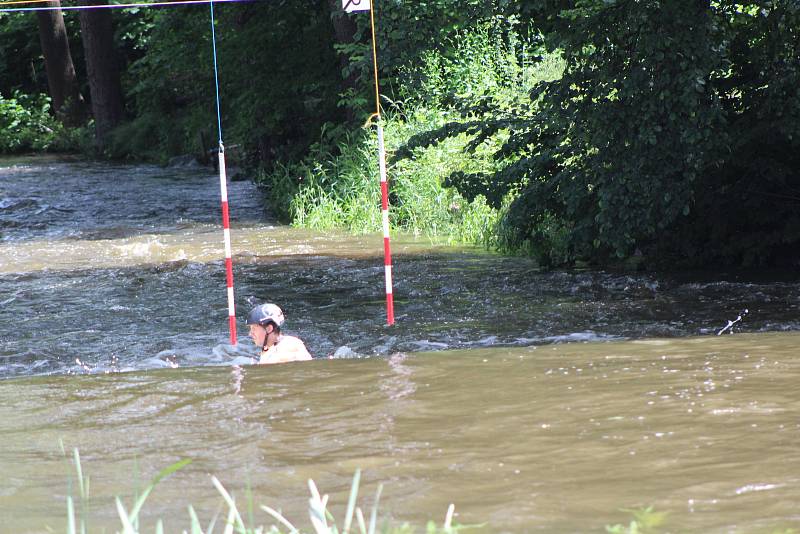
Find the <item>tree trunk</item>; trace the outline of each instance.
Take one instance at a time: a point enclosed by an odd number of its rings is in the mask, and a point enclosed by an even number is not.
[[[337,42],[342,44],[347,43],[352,43],[357,29],[356,22],[353,16],[346,13],[343,8],[341,0],[329,0],[329,4],[331,11],[331,17]]]
[[[40,41],[45,63],[52,109],[54,113],[65,125],[74,126],[80,125],[85,118],[85,103],[80,93],[65,26],[61,9],[49,11],[38,11],[37,16]],[[60,0],[55,0],[44,5],[50,7],[60,7]]]
[[[118,60],[115,52],[111,12],[106,9],[89,9],[80,11],[79,17],[91,97],[91,106],[95,121],[95,142],[101,150],[108,146],[110,131],[121,122],[123,115],[123,103]],[[84,5],[100,4],[102,0],[87,0]]]
[[[353,44],[357,28],[356,20],[354,16],[346,13],[343,8],[341,0],[328,0],[331,12],[331,16],[336,44]],[[348,56],[340,52],[339,59],[341,71],[342,87],[342,91],[356,90],[358,82],[359,73],[355,70],[350,68],[350,62]],[[348,108],[348,119],[353,119],[354,109]]]

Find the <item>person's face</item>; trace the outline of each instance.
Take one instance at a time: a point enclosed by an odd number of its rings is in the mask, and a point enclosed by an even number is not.
[[[256,346],[261,347],[264,345],[267,334],[267,330],[264,326],[256,324],[250,324],[249,327],[249,337],[252,339]]]

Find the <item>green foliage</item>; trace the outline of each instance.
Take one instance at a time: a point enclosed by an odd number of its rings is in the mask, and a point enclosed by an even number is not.
[[[582,259],[605,260],[627,257],[641,251],[664,258],[678,256],[695,263],[712,261],[769,262],[800,242],[800,220],[796,215],[798,177],[798,113],[799,105],[798,4],[790,2],[755,2],[744,4],[615,0],[588,0],[578,3],[555,1],[527,4],[522,9],[545,34],[548,47],[559,50],[566,63],[563,77],[538,84],[526,100],[508,114],[500,102],[486,102],[472,109],[483,114],[471,122],[449,125],[412,141],[412,146],[426,146],[450,135],[467,133],[479,140],[504,129],[512,135],[496,156],[508,164],[496,173],[452,176],[450,181],[467,196],[481,190],[494,206],[514,194],[500,234],[510,247],[537,250],[544,263],[559,264]]]
[[[393,223],[397,228],[482,242],[535,255],[544,264],[559,265],[582,261],[617,261],[634,256],[650,262],[763,265],[796,263],[800,234],[800,145],[800,3],[786,0],[713,1],[603,0],[516,2],[508,0],[431,0],[424,2],[377,2],[375,12],[383,105],[387,111],[387,141],[396,158],[391,163]],[[310,226],[342,225],[361,231],[377,228],[374,139],[370,134],[342,135],[373,111],[371,35],[368,15],[353,15],[357,28],[354,42],[336,45],[329,0],[302,3],[281,1],[218,6],[216,10],[223,125],[227,146],[238,145],[250,163],[260,164],[280,216]],[[116,43],[124,63],[128,121],[114,134],[110,155],[162,160],[179,153],[205,155],[218,139],[208,10],[187,6],[162,10],[138,9],[115,12]],[[0,14],[0,94],[16,96],[2,100],[2,120],[9,125],[0,135],[0,151],[61,149],[80,144],[81,132],[64,132],[44,114],[39,94],[47,88],[35,20],[26,14]],[[79,79],[86,80],[76,15],[65,17]]]
[[[542,56],[542,47],[538,36],[524,37],[529,31],[521,33],[519,25],[512,21],[497,20],[477,25],[469,30],[459,31],[444,41],[447,53],[431,50],[424,51],[419,60],[401,70],[405,80],[399,91],[403,103],[408,106],[420,105],[475,114],[483,118],[482,109],[508,113],[514,111],[527,100],[528,94],[535,84],[543,80],[560,79],[564,67],[563,62],[557,54]]]
[[[630,510],[622,510],[631,514],[632,518],[629,524],[618,524],[606,526],[606,531],[610,534],[654,534],[659,531],[665,522],[667,513],[663,512],[658,512],[654,511],[653,506]]]
[[[38,28],[36,18],[30,14],[22,17],[18,14],[0,13],[0,93],[8,95],[16,90],[33,94],[47,91],[46,75],[43,62],[34,60],[41,54],[41,50],[38,38]]]
[[[461,53],[452,47],[452,38],[459,34],[463,35],[492,21],[507,25],[516,19],[514,14],[519,8],[518,3],[507,0],[430,0],[423,3],[413,2],[375,2],[376,37],[378,50],[381,85],[385,93],[394,98],[411,85],[413,90],[417,90],[406,74],[407,67],[418,63],[423,56],[432,53],[444,58]],[[357,74],[359,91],[350,91],[348,99],[341,102],[355,110],[356,115],[367,115],[374,110],[374,98],[370,93],[373,83],[373,71],[369,17],[363,16],[355,18],[358,28],[354,43],[339,47],[339,52],[348,58],[350,64],[344,75]]]
[[[8,95],[18,92],[32,96],[42,93],[47,93],[48,87],[45,65],[39,38],[39,30],[36,16],[31,13],[0,13],[0,93]],[[81,93],[88,97],[88,83],[86,79],[85,67],[77,12],[63,12],[71,54],[78,79],[82,81]]]
[[[714,74],[710,85],[718,93],[726,127],[713,133],[720,142],[716,156],[695,189],[696,202],[691,215],[674,227],[673,233],[682,239],[669,238],[655,248],[660,254],[694,258],[703,263],[736,262],[747,266],[771,264],[795,265],[800,237],[800,218],[797,213],[800,184],[800,33],[800,6],[795,2],[765,2],[720,3],[716,18],[723,65]]]
[[[297,159],[308,147],[311,138],[326,121],[341,119],[337,108],[338,76],[327,1],[317,0],[302,5],[284,2],[255,3],[230,6],[220,5],[216,10],[217,47],[224,140],[229,145],[239,145],[255,160],[263,162]],[[134,119],[117,133],[113,151],[115,157],[159,155],[162,160],[172,154],[202,152],[201,133],[206,136],[207,144],[216,147],[217,134],[213,57],[208,10],[191,7],[151,12],[152,22],[128,27],[130,46],[143,51],[131,63],[125,79]]]
[[[320,494],[314,481],[309,479],[308,484],[311,495],[308,508],[313,530],[316,534],[335,534],[351,532],[362,534],[413,534],[417,530],[408,524],[391,527],[387,521],[378,529],[378,511],[382,485],[380,485],[372,505],[368,524],[361,508],[356,505],[360,482],[360,470],[357,470],[353,478],[343,528],[339,529],[333,516],[327,507],[328,496]],[[225,533],[250,534],[281,534],[283,527],[289,534],[302,532],[278,511],[262,504],[259,509],[278,522],[280,527],[274,524],[268,528],[263,525],[256,526],[251,511],[249,519],[250,525],[246,524],[234,497],[216,477],[212,476],[211,481],[219,493],[228,511],[223,528]],[[151,492],[164,479],[192,462],[187,459],[175,463],[159,472],[136,500],[129,511],[118,496],[115,500],[123,534],[138,534],[145,531],[141,526],[139,516]],[[67,496],[67,534],[85,534],[87,530],[88,477],[84,477],[78,449],[74,449],[74,466],[78,480],[80,501],[84,505],[82,511],[76,511],[75,502],[71,494]],[[431,521],[426,525],[425,534],[455,534],[467,528],[453,523],[454,507],[451,503],[441,527]],[[212,534],[218,520],[218,512],[204,531],[194,507],[188,504],[188,510],[192,534]],[[154,530],[157,534],[165,532],[163,520],[158,519]],[[61,442],[62,452],[66,458],[66,453]],[[358,528],[352,528],[354,521]]]
[[[11,98],[4,98],[0,93],[0,153],[19,153],[31,151],[44,151],[61,152],[78,150],[86,134],[86,130],[79,130],[65,129],[62,124],[49,114],[50,104],[49,98],[45,95],[26,95],[16,91]]]
[[[329,152],[317,153],[305,162],[279,168],[263,178],[271,187],[270,199],[274,209],[289,208],[281,213],[296,225],[317,229],[343,227],[355,232],[375,232],[381,229],[381,201],[377,160],[377,139],[373,129],[356,138],[350,138],[339,144],[336,154]],[[449,172],[492,164],[490,157],[462,158],[466,139],[454,139],[426,151],[416,160],[389,167],[391,198],[390,219],[394,228],[406,232],[431,236],[443,236],[454,241],[489,242],[496,215],[481,198],[467,201],[455,191],[442,186],[441,178]],[[407,122],[393,117],[384,123],[387,150],[391,151],[416,128],[431,121],[432,113],[421,111]]]
[[[445,178],[493,173],[501,167],[494,156],[508,139],[508,132],[500,130],[474,140],[467,133],[475,117],[462,117],[460,110],[471,104],[492,101],[507,109],[524,98],[533,83],[559,76],[561,65],[554,55],[545,61],[536,61],[525,52],[534,46],[511,29],[486,25],[454,36],[449,56],[429,51],[419,64],[403,69],[414,83],[402,89],[402,99],[384,119],[386,148],[390,157],[394,154],[408,156],[393,158],[388,168],[391,196],[391,221],[394,228],[407,232],[442,237],[454,241],[497,245],[495,230],[504,199],[488,199],[479,192],[458,193]],[[269,197],[274,212],[298,225],[314,228],[344,227],[357,232],[380,231],[380,194],[375,130],[357,136],[347,136],[337,142],[322,141],[303,163],[282,166],[262,174],[260,181],[271,191]],[[446,124],[450,125],[449,135],[416,149],[404,144]],[[464,157],[468,147],[471,157]]]

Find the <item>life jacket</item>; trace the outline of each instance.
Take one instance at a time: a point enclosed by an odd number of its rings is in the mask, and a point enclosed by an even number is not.
[[[277,341],[269,349],[261,351],[259,362],[260,364],[283,363],[295,361],[303,361],[312,360],[311,356],[302,340],[297,337],[281,334]]]

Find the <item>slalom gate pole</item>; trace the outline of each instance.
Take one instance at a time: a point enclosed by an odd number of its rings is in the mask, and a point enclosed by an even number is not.
[[[380,176],[382,211],[382,222],[384,242],[384,256],[385,274],[387,317],[387,325],[394,325],[393,295],[392,278],[392,264],[390,240],[390,233],[388,203],[388,187],[387,178],[383,128],[380,120],[377,125],[379,154]]]
[[[219,162],[222,216],[223,224],[223,234],[225,254],[226,281],[229,322],[230,341],[232,345],[237,345],[236,319],[233,281],[232,252],[230,232],[229,213],[229,208],[227,194],[227,183],[225,163],[224,145],[220,142],[219,147]]]
[[[214,24],[214,0],[210,4],[212,42],[214,66],[217,117],[219,137],[219,164],[220,186],[221,204],[225,253],[226,280],[230,338],[231,345],[235,346],[237,342],[235,308],[233,280],[232,257],[232,252],[230,232],[229,213],[224,146],[222,135],[219,88],[215,29]]]
[[[379,162],[382,210],[382,222],[384,242],[384,254],[385,276],[386,295],[387,325],[393,325],[395,321],[394,317],[393,298],[392,267],[390,236],[388,190],[384,135],[381,112],[376,38],[374,12],[374,4],[375,0],[370,7],[370,14],[372,37],[375,94],[376,102],[376,113],[372,116],[377,117],[377,126]]]

